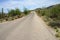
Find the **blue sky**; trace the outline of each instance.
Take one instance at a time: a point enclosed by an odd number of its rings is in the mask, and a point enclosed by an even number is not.
[[[7,12],[7,10],[18,8],[22,11],[25,6],[26,8],[31,10],[32,9],[39,8],[46,7],[57,4],[60,4],[60,0],[0,0],[0,12],[2,7],[3,9],[4,7],[4,12]]]

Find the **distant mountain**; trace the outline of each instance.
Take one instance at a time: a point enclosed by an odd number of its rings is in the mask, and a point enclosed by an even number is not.
[[[45,8],[37,8],[34,10],[39,10],[46,9],[55,8],[59,8],[60,10],[60,4],[55,4],[57,5],[53,5]]]
[[[60,8],[60,4],[55,4],[57,5],[54,5],[47,7],[47,9],[55,7],[53,8]]]

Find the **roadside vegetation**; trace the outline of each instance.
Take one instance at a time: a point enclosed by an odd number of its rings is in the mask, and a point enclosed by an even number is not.
[[[60,4],[55,4],[57,5],[53,5],[49,7],[45,8],[38,8],[34,10],[37,12],[38,16],[42,17],[47,24],[49,25],[47,26],[50,26],[56,30],[56,37],[60,37]]]
[[[22,17],[28,15],[30,11],[26,8],[25,7],[23,12],[21,12],[18,8],[9,10],[8,13],[4,13],[4,9],[2,7],[2,11],[0,13],[0,23],[3,22],[7,21],[11,21]]]
[[[30,13],[30,12],[31,11],[26,8],[24,8],[24,14],[27,15]]]

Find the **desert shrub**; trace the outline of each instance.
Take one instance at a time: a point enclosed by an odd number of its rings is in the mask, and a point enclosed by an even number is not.
[[[14,20],[14,18],[11,19]]]
[[[58,28],[57,30],[56,28],[56,32],[59,32]]]
[[[21,11],[18,9],[13,10],[13,9],[9,11],[8,14],[10,16],[14,16],[21,15]]]
[[[60,37],[57,33],[55,36],[58,37]]]
[[[60,27],[60,22],[55,21],[51,21],[50,23],[49,21],[49,25],[53,27],[58,26],[56,27]]]
[[[60,37],[60,32],[58,32],[54,35],[57,37]]]
[[[19,15],[16,17],[20,18],[22,16]]]
[[[7,21],[8,21],[8,18],[4,19]]]
[[[45,10],[43,10],[41,14],[43,17],[45,14]]]
[[[45,15],[45,10],[41,10],[39,11],[38,9],[37,13],[38,11],[38,15],[43,16]]]
[[[49,26],[53,26],[52,27],[56,26],[56,23],[52,21],[53,22],[49,22]]]
[[[26,8],[24,8],[24,14],[27,15],[28,15],[30,11]]]

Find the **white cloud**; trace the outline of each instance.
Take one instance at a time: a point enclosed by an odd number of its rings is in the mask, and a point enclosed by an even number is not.
[[[0,9],[3,8],[5,8],[5,11],[7,9],[11,9],[20,8],[22,11],[23,7],[25,7],[29,9],[33,9],[38,7],[42,7],[49,6],[53,4],[59,3],[60,1],[55,2],[57,1],[54,1],[50,0],[52,1],[46,0],[10,0],[6,1],[2,3],[0,3]]]
[[[1,4],[0,3],[0,7],[8,8],[12,7],[10,8],[21,6],[30,6],[34,5],[32,6],[37,5],[36,3],[31,0],[23,1],[15,1],[9,0],[11,1],[7,1]]]

